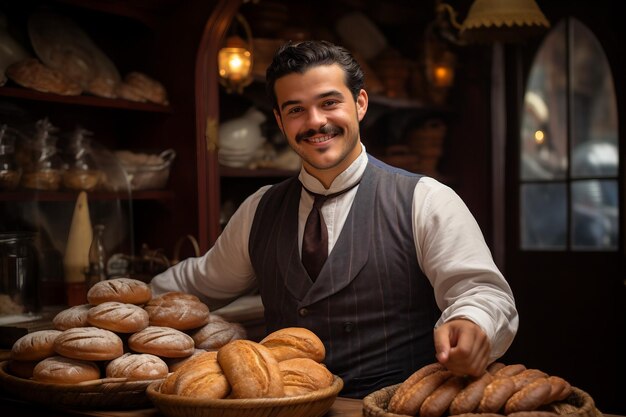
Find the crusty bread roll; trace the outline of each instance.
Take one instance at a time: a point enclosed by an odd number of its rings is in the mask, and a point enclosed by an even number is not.
[[[41,361],[34,367],[32,380],[49,383],[62,384],[74,384],[86,381],[95,380],[100,378],[100,370],[96,362],[73,359],[61,356],[54,356]]]
[[[10,359],[7,364],[8,368],[8,372],[12,375],[22,378],[26,379],[30,379],[32,377],[34,368],[41,360],[30,361],[26,361],[16,360]]]
[[[125,378],[129,380],[150,380],[161,379],[167,377],[169,372],[167,364],[160,357],[150,354],[139,354],[127,353],[107,363],[105,371],[106,377],[117,378]]]
[[[83,304],[70,307],[57,313],[53,319],[53,325],[55,329],[62,331],[72,328],[79,327],[88,327],[87,315],[89,310],[92,306],[91,304]]]
[[[16,62],[10,65],[5,72],[7,76],[21,86],[41,92],[52,93],[71,96],[82,94],[82,87],[78,84],[60,72],[46,66],[35,58],[29,58]]]
[[[179,292],[168,292],[152,299],[146,303],[144,307],[149,315],[150,325],[170,327],[179,330],[191,330],[203,326],[208,323],[210,314],[208,306],[201,302],[195,295]]]
[[[325,348],[322,342],[315,333],[305,328],[299,327],[290,327],[277,330],[271,333],[261,340],[260,343],[269,349],[279,362],[288,359],[303,357],[309,358],[317,362],[323,362],[325,355]]]
[[[245,329],[240,324],[228,322],[218,315],[210,314],[209,321],[207,324],[190,334],[194,341],[197,348],[208,350],[217,350],[231,341],[239,339],[245,339],[247,335]]]
[[[86,295],[89,303],[95,305],[110,301],[115,301],[119,302],[139,305],[143,305],[152,298],[152,293],[150,287],[145,282],[134,279],[121,277],[98,282],[91,287]]]
[[[281,372],[284,386],[284,391],[286,396],[294,396],[306,394],[332,385],[334,378],[333,374],[322,364],[308,358],[294,358],[279,362],[279,368]]]
[[[217,399],[226,398],[230,391],[230,385],[222,369],[217,360],[217,351],[203,351],[205,352],[194,355],[189,359],[176,371],[167,377],[161,387],[160,392],[188,397]]]
[[[148,353],[167,358],[175,358],[191,356],[194,352],[195,348],[193,339],[188,335],[178,330],[169,327],[159,326],[150,326],[138,332],[131,335],[128,339],[128,346],[132,351],[140,353]]]
[[[35,361],[56,355],[54,347],[55,340],[62,332],[58,330],[40,330],[25,335],[18,339],[13,345],[10,354],[11,359],[22,361]]]
[[[57,337],[54,343],[54,350],[60,355],[69,358],[91,361],[110,360],[117,358],[123,354],[123,343],[120,337],[116,334],[108,330],[94,327],[82,327],[65,330]]]
[[[142,101],[135,98],[138,96],[147,101],[159,104],[165,105],[169,104],[166,90],[160,82],[141,72],[134,71],[127,74],[124,78],[124,83],[127,89],[131,89],[134,101]]]
[[[90,325],[119,333],[135,333],[146,328],[149,324],[149,317],[147,311],[137,305],[112,301],[103,303],[93,307],[89,310],[87,319]]]
[[[284,396],[284,385],[278,363],[267,347],[249,340],[235,340],[220,348],[217,353],[217,359],[231,387],[230,398],[240,399],[247,398],[275,398]]]
[[[189,360],[195,356],[202,353],[207,351],[203,349],[195,348],[193,354],[187,357],[177,358],[162,358],[168,366],[170,373],[175,371],[179,369]]]

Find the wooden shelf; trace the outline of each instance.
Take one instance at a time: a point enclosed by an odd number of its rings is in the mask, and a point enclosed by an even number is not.
[[[75,201],[79,193],[78,191],[46,191],[24,190],[15,190],[17,191],[0,192],[0,201],[47,201],[51,202],[68,201]],[[140,191],[135,191],[131,193],[117,192],[89,192],[88,196],[90,200],[98,200],[102,201],[107,200],[170,200],[175,199],[175,193],[171,190],[144,190]]]
[[[86,95],[72,96],[67,96],[49,93],[45,93],[20,87],[10,86],[0,87],[0,96],[18,98],[33,101],[41,101],[75,105],[97,107],[138,111],[164,113],[170,113],[174,111],[171,107],[152,103],[135,102],[122,99],[112,99]]]

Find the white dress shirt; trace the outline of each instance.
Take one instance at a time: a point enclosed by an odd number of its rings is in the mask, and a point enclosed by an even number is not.
[[[443,313],[436,326],[453,318],[464,317],[476,323],[485,331],[491,342],[491,359],[495,360],[503,354],[512,342],[518,328],[518,317],[511,289],[494,262],[477,222],[464,203],[452,189],[430,177],[423,177],[415,187],[412,210],[414,238],[419,265],[433,286],[436,303]],[[248,251],[249,236],[256,209],[261,198],[270,185],[261,188],[246,199],[234,214],[213,247],[202,257],[187,259],[155,277],[151,283],[153,291],[158,294],[168,291],[184,291],[205,299],[229,299],[244,293],[255,286],[255,277]],[[306,188],[315,193],[328,194],[340,191],[359,181],[368,163],[364,145],[363,151],[347,170],[340,174],[327,189],[316,179],[301,168],[299,179]],[[328,228],[329,253],[337,241],[359,187],[326,202],[321,210]],[[300,201],[298,238],[300,250],[305,222],[313,203],[313,197],[303,189]]]

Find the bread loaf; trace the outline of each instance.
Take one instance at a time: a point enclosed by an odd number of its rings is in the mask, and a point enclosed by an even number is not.
[[[49,383],[60,384],[74,384],[86,381],[95,380],[100,378],[100,370],[96,362],[73,359],[61,356],[54,356],[40,361],[35,367],[33,371],[33,380]]]
[[[142,308],[134,304],[111,301],[112,302],[105,302],[91,308],[88,313],[87,320],[90,325],[119,333],[135,333],[146,328],[149,324],[149,317],[147,312]]]
[[[35,58],[28,58],[12,64],[7,68],[5,72],[7,76],[21,86],[41,92],[52,93],[70,96],[82,94],[82,87],[60,72],[54,69],[48,67]]]
[[[87,294],[87,299],[90,304],[97,305],[105,302],[114,301],[131,304],[142,305],[149,301],[152,296],[152,292],[149,286],[145,282],[134,279],[121,277],[98,282],[90,288]]]
[[[438,370],[425,376],[403,390],[402,395],[394,395],[390,401],[388,408],[389,411],[396,414],[415,415],[419,412],[420,408],[425,400],[429,396],[441,385],[452,376],[452,372],[445,370]]]
[[[279,368],[281,372],[284,388],[285,396],[294,396],[306,394],[312,392],[328,387],[333,383],[334,377],[332,373],[323,365],[309,358],[294,358],[279,362]]]
[[[208,306],[200,301],[196,296],[190,294],[178,292],[169,292],[148,301],[144,307],[149,315],[149,321],[151,326],[161,326],[170,327],[179,330],[189,330],[201,327],[208,323],[210,314]]]
[[[145,74],[140,72],[135,71],[127,74],[124,79],[124,83],[126,87],[125,91],[129,89],[132,90],[132,96],[134,101],[148,101],[154,103],[165,105],[169,104],[166,90],[160,82]]]
[[[316,334],[308,329],[300,327],[289,327],[272,332],[260,341],[261,344],[270,350],[278,362],[288,359],[305,357],[313,360],[317,362],[323,362],[325,355],[325,348],[322,342]]]
[[[195,348],[193,354],[187,357],[175,358],[163,358],[168,366],[170,373],[174,372],[180,368],[185,363],[193,357],[198,354],[204,353],[208,351],[201,349]]]
[[[176,371],[167,377],[167,378],[161,386],[161,392],[171,394],[195,398],[200,398],[219,399],[224,398],[230,393],[230,385],[222,369],[217,360],[217,351],[205,351],[190,358]]]
[[[192,333],[191,334],[197,348],[208,350],[217,350],[231,341],[239,339],[245,339],[247,335],[245,329],[239,324],[226,321],[218,315],[210,314],[208,323]]]
[[[89,310],[92,306],[91,304],[83,304],[67,308],[57,313],[53,319],[53,325],[55,329],[62,331],[72,328],[79,327],[88,327],[87,315]]]
[[[232,388],[230,397],[238,399],[249,398],[275,398],[284,396],[284,386],[281,373],[276,359],[266,347],[258,343],[248,340],[236,340],[227,344],[218,350],[217,359]]]
[[[83,327],[69,329],[64,331],[55,339],[54,348],[57,354],[68,358],[91,361],[110,360],[117,358],[123,354],[123,343],[120,337],[111,331],[94,327]]]
[[[187,357],[193,354],[195,349],[193,339],[188,335],[178,330],[169,327],[159,326],[150,326],[138,332],[131,335],[128,340],[128,345],[131,350],[138,353],[148,353],[166,358],[174,358]]]
[[[167,364],[160,357],[150,354],[139,354],[127,353],[109,362],[106,367],[105,371],[106,377],[117,378],[125,378],[129,380],[150,380],[161,379],[167,377],[169,372]]]
[[[10,354],[11,359],[22,361],[36,361],[56,355],[54,347],[55,340],[63,332],[56,330],[40,330],[25,335],[18,339],[13,345]]]

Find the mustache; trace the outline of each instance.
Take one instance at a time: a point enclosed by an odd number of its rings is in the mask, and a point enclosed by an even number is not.
[[[339,135],[343,133],[343,128],[334,125],[328,124],[323,126],[319,130],[311,129],[304,132],[298,133],[295,138],[298,143],[308,138],[318,134],[327,135]]]

